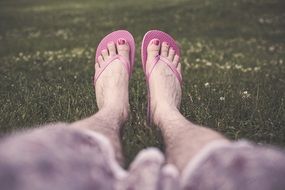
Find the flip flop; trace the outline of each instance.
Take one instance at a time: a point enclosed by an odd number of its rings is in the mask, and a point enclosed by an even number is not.
[[[150,124],[151,116],[150,109],[151,99],[149,89],[149,79],[153,70],[155,67],[157,62],[161,60],[164,63],[171,69],[176,77],[180,83],[181,85],[182,81],[182,75],[178,72],[176,67],[171,64],[168,60],[168,59],[160,55],[157,55],[154,59],[151,64],[152,66],[152,70],[151,68],[150,72],[146,72],[147,51],[148,44],[152,41],[150,40],[156,39],[160,40],[161,44],[162,42],[166,42],[170,45],[169,46],[173,48],[178,56],[180,56],[180,49],[179,47],[173,38],[168,34],[164,32],[157,30],[152,30],[147,32],[144,36],[141,47],[141,54],[142,66],[144,71],[148,89],[148,96],[147,117],[147,123]]]
[[[95,62],[98,62],[98,58],[101,54],[102,50],[107,49],[107,45],[108,43],[113,41],[116,45],[117,40],[121,39],[122,38],[126,40],[130,48],[130,52],[129,57],[130,57],[130,61],[125,59],[125,58],[120,55],[116,55],[111,58],[107,61],[100,65],[99,69],[96,69],[94,79],[94,84],[95,86],[96,82],[105,69],[109,66],[110,63],[117,59],[119,59],[124,65],[129,75],[130,78],[132,73],[135,59],[135,42],[133,36],[128,31],[124,30],[119,30],[111,33],[104,37],[99,44],[96,51]]]

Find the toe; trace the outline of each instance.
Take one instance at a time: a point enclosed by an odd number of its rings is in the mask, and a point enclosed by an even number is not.
[[[172,48],[170,48],[168,55],[168,59],[171,61],[173,61],[175,54],[175,50]]]
[[[175,66],[176,68],[178,66],[179,60],[180,57],[176,54],[174,57],[173,62],[173,63]]]
[[[96,63],[95,64],[95,70],[98,70],[100,67],[98,62]]]
[[[126,40],[122,38],[117,41],[117,46],[118,52],[121,51],[129,51],[129,46]]]
[[[99,65],[103,64],[104,60],[102,56],[101,55],[98,57],[98,61]]]
[[[129,55],[130,47],[126,40],[122,38],[117,41],[117,46],[118,54],[124,56],[126,56],[126,58],[129,58]]]
[[[103,49],[101,53],[103,57],[104,60],[107,60],[108,58],[108,50],[107,49]]]
[[[117,55],[116,54],[116,47],[114,42],[109,42],[107,45],[110,57],[111,56]]]
[[[162,44],[161,51],[161,55],[165,57],[169,56],[168,55],[169,48],[169,44],[167,42],[163,42]]]
[[[160,41],[157,39],[153,39],[153,41],[152,39],[148,45],[147,50],[148,55],[148,59],[153,60],[155,56],[157,56],[159,54],[160,46]]]
[[[178,63],[177,67],[177,71],[181,74],[181,63]]]

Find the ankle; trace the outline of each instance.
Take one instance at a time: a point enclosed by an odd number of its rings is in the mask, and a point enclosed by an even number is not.
[[[100,109],[98,113],[101,115],[102,115],[107,119],[109,119],[109,121],[113,121],[120,124],[125,123],[129,115],[129,105],[123,106],[113,105],[115,106],[110,105],[106,105]]]
[[[193,129],[197,127],[198,126],[194,124],[185,118],[175,106],[173,107],[160,107],[162,108],[156,110],[153,115],[153,121],[156,126],[160,128],[160,129],[164,135],[175,134],[177,131]]]
[[[161,104],[160,106],[156,106],[152,111],[152,116],[154,124],[158,125],[159,127],[169,122],[180,118],[183,117],[179,111],[177,107],[168,105],[166,104]]]

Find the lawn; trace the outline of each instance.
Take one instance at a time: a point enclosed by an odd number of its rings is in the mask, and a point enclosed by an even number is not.
[[[285,143],[285,15],[285,2],[281,0],[138,0],[113,1],[109,0],[52,0],[48,1],[30,0],[0,0],[0,131],[2,135],[46,123],[60,121],[72,122],[95,113],[97,109],[92,79],[94,73],[93,58],[96,47],[102,37],[112,31],[119,29],[127,29],[134,35],[137,46],[135,71],[130,83],[130,96],[131,112],[129,120],[122,132],[124,150],[128,163],[143,147],[154,146],[163,149],[162,139],[158,130],[154,127],[146,127],[146,87],[140,61],[140,43],[145,32],[151,29],[161,29],[176,38],[182,49],[182,61],[184,81],[181,112],[191,121],[217,130],[234,140],[245,138],[258,143],[272,144],[284,147]]]

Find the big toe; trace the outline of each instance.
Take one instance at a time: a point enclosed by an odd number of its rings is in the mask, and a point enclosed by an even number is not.
[[[157,39],[153,39],[153,41],[152,39],[148,45],[147,49],[147,53],[148,57],[147,58],[148,60],[152,60],[158,55],[159,55],[160,48],[161,44],[159,40]]]
[[[130,47],[128,43],[125,39],[121,38],[119,40],[118,38],[117,45],[117,50],[119,55],[123,56],[128,59],[129,59],[129,57]]]

